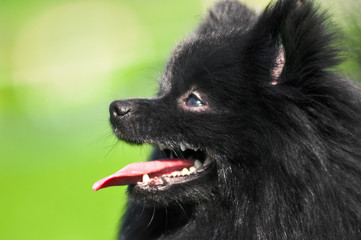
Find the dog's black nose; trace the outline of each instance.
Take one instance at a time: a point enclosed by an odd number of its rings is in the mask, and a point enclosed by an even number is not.
[[[128,114],[131,110],[131,104],[128,102],[130,101],[115,101],[111,103],[109,107],[109,110],[111,118],[117,118],[122,117]]]

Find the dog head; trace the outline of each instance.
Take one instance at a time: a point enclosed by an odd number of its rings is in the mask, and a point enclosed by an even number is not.
[[[108,185],[130,184],[129,193],[133,200],[148,202],[169,203],[176,201],[206,201],[220,195],[225,201],[236,197],[235,189],[242,190],[245,194],[260,185],[260,178],[279,166],[280,159],[285,160],[289,157],[290,144],[289,139],[310,148],[314,141],[305,144],[303,139],[309,137],[308,133],[302,133],[307,120],[297,104],[306,98],[303,90],[310,86],[310,80],[326,74],[325,69],[337,63],[334,57],[336,52],[331,46],[332,35],[324,29],[324,18],[307,2],[285,0],[269,5],[259,17],[243,5],[235,1],[222,1],[213,8],[194,34],[179,44],[173,52],[161,78],[159,91],[156,97],[147,99],[131,99],[114,101],[110,106],[110,121],[116,136],[120,139],[132,144],[151,144],[155,146],[157,155],[164,160],[132,166],[109,180],[114,182]],[[292,129],[295,135],[284,140]],[[137,174],[132,175],[137,168],[141,168]],[[297,166],[292,165],[287,171]]]

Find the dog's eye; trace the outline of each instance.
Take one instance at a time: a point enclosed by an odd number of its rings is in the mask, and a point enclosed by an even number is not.
[[[205,105],[196,95],[192,94],[190,94],[187,99],[186,101],[186,105],[189,107],[200,107]]]

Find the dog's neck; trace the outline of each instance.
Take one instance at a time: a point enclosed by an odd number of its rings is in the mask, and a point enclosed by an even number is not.
[[[212,201],[196,205],[186,205],[181,203],[166,207],[154,206],[145,207],[140,205],[130,204],[129,205],[126,215],[135,215],[137,220],[130,223],[124,222],[119,239],[125,240],[130,239],[134,240],[141,239],[160,239],[165,240],[170,239],[174,240],[181,239],[207,239],[211,236],[214,236],[214,239],[236,239],[237,234],[234,230],[234,226],[228,226],[229,217],[237,221],[236,215],[234,207],[228,206],[222,203],[222,201],[213,199]],[[206,228],[203,226],[209,226]]]

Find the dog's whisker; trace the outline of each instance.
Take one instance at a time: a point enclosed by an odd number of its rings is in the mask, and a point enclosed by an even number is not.
[[[176,202],[179,206],[184,214],[184,215],[186,218],[188,222],[188,216],[186,212],[182,206],[177,199]]]
[[[165,212],[165,222],[164,231],[166,231],[168,224],[168,210],[166,206],[164,206]]]
[[[113,152],[115,148],[120,142],[118,141],[116,142],[115,142],[105,154],[105,157],[107,157]]]
[[[154,218],[156,209],[155,210],[155,206],[153,206],[153,213],[151,218],[148,224],[145,229],[147,229],[151,224]]]
[[[167,158],[167,156],[165,152],[164,151],[160,151],[163,158]]]
[[[145,204],[142,204],[143,208],[142,206],[142,212],[141,210],[140,214],[137,215],[135,220],[138,221],[142,215],[144,211],[145,207]]]
[[[171,157],[172,157],[176,156],[174,157],[179,158],[179,156],[176,150],[172,150],[171,153]]]
[[[184,153],[183,155],[182,151],[174,150],[176,151],[174,151],[178,159],[179,158],[184,158]]]

